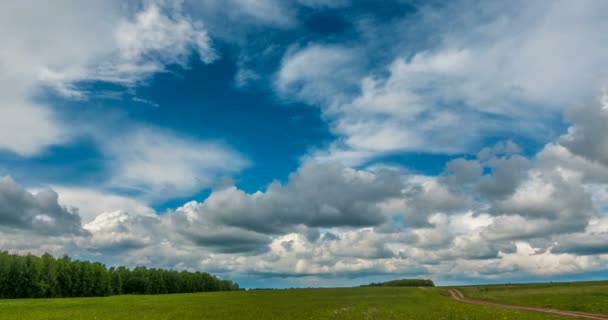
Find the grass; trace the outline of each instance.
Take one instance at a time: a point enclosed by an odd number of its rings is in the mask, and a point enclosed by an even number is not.
[[[600,282],[549,283],[535,284],[499,285],[472,286],[460,287],[460,291],[467,297],[483,300],[509,304],[558,309],[566,310],[608,314],[608,281]]]
[[[552,316],[473,305],[454,301],[439,294],[441,289],[431,288],[370,287],[366,288],[323,289],[304,289],[230,292],[144,296],[118,296],[99,298],[31,299],[9,300],[0,300],[0,319],[50,320],[55,319],[116,319],[127,320],[186,319],[259,320],[282,319],[358,319],[367,320],[380,319],[454,320],[521,319],[562,319]]]

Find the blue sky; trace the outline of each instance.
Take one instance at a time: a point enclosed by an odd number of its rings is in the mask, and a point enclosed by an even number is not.
[[[4,39],[0,69],[0,250],[61,254],[116,264],[204,270],[239,281],[247,287],[352,285],[400,277],[430,277],[443,284],[602,278],[608,264],[608,144],[603,138],[608,132],[607,71],[604,67],[608,54],[606,2],[540,2],[404,1],[309,0],[151,1],[93,1],[87,6],[67,0],[50,5],[24,1],[0,5],[0,36]]]

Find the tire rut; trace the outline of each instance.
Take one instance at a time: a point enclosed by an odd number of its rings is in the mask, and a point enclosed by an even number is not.
[[[553,315],[568,317],[580,319],[608,320],[608,315],[602,314],[597,314],[573,311],[561,310],[545,308],[510,305],[466,298],[459,290],[451,289],[447,291],[449,297],[455,300],[468,303],[480,305],[496,307],[509,309],[535,312]]]

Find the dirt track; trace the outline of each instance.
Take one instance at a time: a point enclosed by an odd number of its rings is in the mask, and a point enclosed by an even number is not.
[[[530,307],[511,305],[501,304],[497,303],[478,300],[467,298],[459,291],[455,289],[447,290],[448,295],[452,298],[459,301],[475,304],[489,306],[518,310],[528,311],[573,318],[581,319],[585,319],[608,320],[608,315],[587,313],[581,312],[560,310],[544,308]]]

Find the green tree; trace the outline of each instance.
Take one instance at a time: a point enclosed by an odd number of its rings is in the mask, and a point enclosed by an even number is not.
[[[193,272],[148,268],[140,266],[131,270],[123,266],[107,268],[102,263],[72,260],[67,256],[57,259],[49,254],[44,254],[41,258],[31,255],[21,256],[0,251],[0,298],[72,297],[105,296],[115,294],[156,294],[228,290],[239,290],[238,284],[228,280],[222,280],[205,272]]]
[[[59,290],[58,278],[57,269],[57,263],[54,257],[47,253],[42,256],[42,266],[43,264],[42,276],[43,296],[48,298],[52,298],[56,297],[60,295]]]

